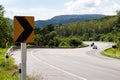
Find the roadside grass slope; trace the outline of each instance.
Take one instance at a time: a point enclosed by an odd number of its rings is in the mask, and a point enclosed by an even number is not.
[[[120,59],[120,51],[114,48],[111,48],[106,50],[102,52],[101,53],[101,54],[109,57]]]
[[[8,48],[4,49],[6,48],[2,49],[4,48],[0,48],[0,80],[18,80],[18,76],[17,67],[18,66],[14,65],[14,59],[10,57],[9,59],[9,63],[7,65],[5,59],[5,54]]]

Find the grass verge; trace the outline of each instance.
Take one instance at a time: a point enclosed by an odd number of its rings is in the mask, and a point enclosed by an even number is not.
[[[8,48],[5,49],[1,48],[0,49],[0,80],[18,80],[18,76],[17,67],[18,66],[14,65],[14,59],[11,57],[9,57],[9,62],[7,65],[5,59],[5,54]]]
[[[101,53],[101,54],[109,57],[120,59],[120,51],[114,48],[111,48],[106,50],[102,52]]]

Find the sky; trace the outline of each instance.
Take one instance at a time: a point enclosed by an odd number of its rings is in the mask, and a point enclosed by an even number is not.
[[[78,14],[76,15],[83,14],[97,14],[112,15],[116,15],[116,10],[120,10],[120,0],[0,0],[0,5],[2,5],[5,9],[6,13],[5,11],[5,17],[9,17],[9,18],[13,19],[14,16],[34,16],[35,18],[35,20],[46,20],[51,18],[55,16],[61,15],[65,15]]]

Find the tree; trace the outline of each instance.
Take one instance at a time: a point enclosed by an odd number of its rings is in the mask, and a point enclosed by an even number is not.
[[[117,12],[117,15],[118,19],[117,21],[120,25],[120,10],[115,11]]]
[[[4,8],[1,4],[0,6],[0,39],[1,37],[0,42],[0,47],[5,47],[5,43],[6,44],[4,40],[7,38],[11,43],[13,41],[11,35],[12,32],[11,31],[12,26],[10,25],[9,20],[9,19],[4,17],[4,11],[5,13]]]
[[[43,43],[43,36],[39,34],[36,34],[35,37],[34,44],[37,46],[42,46],[43,45],[42,41]]]
[[[40,34],[41,32],[41,28],[40,27],[36,27],[35,25],[34,33],[36,34]]]
[[[54,31],[54,26],[51,24],[49,24],[43,28],[42,31],[43,36],[44,35],[51,32],[52,31]]]
[[[116,30],[119,31],[120,31],[120,10],[117,10],[117,19]]]
[[[4,11],[5,13],[4,8],[1,4],[0,7],[0,17],[3,17],[4,15]]]
[[[114,25],[114,36],[115,34],[114,38],[116,38],[116,45],[118,50],[120,50],[120,38],[118,34],[117,36],[117,32],[120,32],[120,10],[115,11],[117,12],[117,22],[115,27]]]
[[[77,47],[82,44],[82,41],[78,38],[70,38],[69,42],[70,44],[70,46]]]
[[[116,43],[117,47],[117,48],[120,52],[120,36],[117,40],[117,45]]]

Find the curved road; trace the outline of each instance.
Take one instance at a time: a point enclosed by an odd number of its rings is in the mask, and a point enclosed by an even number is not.
[[[105,49],[106,49],[112,46],[112,44],[111,43],[99,42],[95,42],[95,43],[98,47],[98,49],[96,50],[91,47],[79,48],[69,49],[65,49],[41,48],[28,49],[27,52],[27,74],[29,75],[36,76],[36,75],[43,78],[42,80],[120,80],[120,60],[115,59],[106,57],[99,54],[99,53]],[[20,61],[21,57],[20,50],[18,50],[13,52],[13,56],[15,59],[16,64],[20,63],[21,59]],[[93,42],[86,42],[84,43],[90,44]]]

